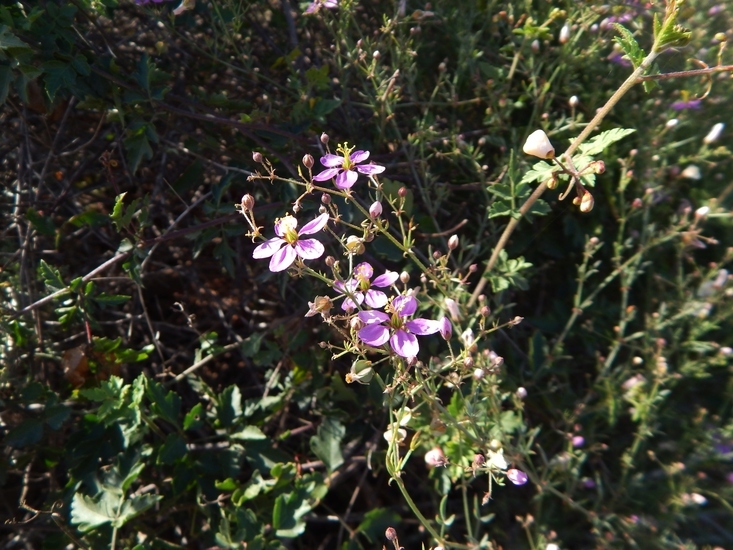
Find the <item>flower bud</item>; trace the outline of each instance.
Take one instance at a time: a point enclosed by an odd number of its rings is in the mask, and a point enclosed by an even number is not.
[[[566,23],[561,29],[559,35],[558,40],[561,44],[565,44],[569,41],[570,37],[570,30],[571,32],[570,26]]]
[[[364,253],[365,249],[363,239],[353,235],[347,238],[346,245],[347,250],[352,254],[358,255]]]
[[[591,193],[586,190],[584,193],[580,203],[580,211],[584,213],[588,213],[593,209],[594,205],[594,199]]]
[[[323,193],[321,196],[321,202],[323,205],[327,205],[331,204],[332,200],[330,195],[327,193]]]
[[[388,527],[385,532],[385,536],[387,540],[391,542],[396,540],[397,538],[397,533],[395,529],[391,527]]]
[[[594,174],[603,174],[605,171],[605,165],[604,161],[600,160],[595,160],[597,161],[592,161],[589,165],[591,169]]]
[[[633,208],[640,208],[643,206],[643,202],[641,198],[638,197],[633,200],[632,205]]]
[[[553,189],[557,188],[559,180],[556,172],[553,172],[550,178],[546,181],[546,185],[548,189]]]
[[[577,436],[573,436],[571,441],[574,448],[578,448],[582,447],[585,443],[584,437],[580,435],[575,435]]]
[[[251,211],[255,205],[255,201],[254,197],[250,194],[245,194],[242,198],[241,203],[241,207],[243,211]]]
[[[402,271],[399,276],[400,281],[404,284],[406,284],[409,282],[410,278],[410,276],[408,272],[404,271]]]
[[[525,399],[527,396],[527,391],[524,387],[520,387],[516,390],[515,395],[521,400]]]
[[[696,219],[700,219],[704,218],[708,215],[709,211],[710,210],[708,206],[702,206],[695,210],[695,214],[694,214]]]
[[[330,139],[328,135],[325,132],[321,134],[320,139],[321,143],[325,144],[324,145],[328,144]]]
[[[373,59],[377,60],[381,57],[381,53],[377,50],[375,50],[372,55]]]
[[[398,192],[398,196],[401,198],[405,198],[407,195],[408,191],[406,187],[403,186],[399,188]]]
[[[530,155],[543,159],[550,159],[554,157],[555,151],[546,134],[543,130],[537,130],[529,135],[523,147],[524,153]]]
[[[371,218],[375,219],[379,217],[382,213],[383,211],[381,203],[377,201],[373,203],[372,204],[369,209],[369,214]]]
[[[725,125],[722,123],[716,123],[705,137],[703,140],[704,144],[711,144],[719,139],[723,131]]]
[[[438,467],[445,466],[448,462],[441,448],[439,447],[435,447],[426,453],[424,459],[427,466],[432,467]]]
[[[528,480],[527,474],[519,470],[515,469],[509,469],[506,474],[508,479],[514,484],[520,486],[526,484]]]
[[[325,264],[330,268],[331,268],[335,265],[336,261],[334,257],[332,256],[327,256],[325,259]]]
[[[449,238],[448,242],[448,246],[449,250],[453,251],[454,250],[459,246],[459,239],[457,235],[453,235]]]
[[[702,176],[699,167],[695,165],[689,165],[679,174],[683,178],[694,180],[700,180]]]
[[[680,121],[676,118],[671,118],[673,119],[668,120],[665,125],[668,129],[674,128],[679,122]]]
[[[443,316],[439,321],[439,327],[440,325],[439,331],[443,339],[447,341],[451,339],[452,335],[452,326],[450,322],[447,317]]]
[[[313,166],[314,165],[314,161],[313,157],[309,154],[305,154],[302,159],[302,162],[304,166],[310,170]]]
[[[537,53],[540,51],[540,43],[538,39],[534,39],[531,44],[531,48],[532,52],[536,54]]]
[[[575,95],[574,95],[569,98],[568,102],[571,108],[576,108],[579,104],[579,98]]]
[[[474,359],[470,356],[466,356],[463,361],[463,363],[464,367],[468,368],[472,368],[474,365]]]
[[[475,381],[481,381],[484,377],[486,373],[485,373],[484,369],[480,368],[475,368],[472,375]]]
[[[257,163],[262,163],[263,161],[263,157],[261,153],[256,151],[254,153],[253,151],[252,157],[253,161]]]
[[[445,298],[444,302],[452,320],[456,322],[460,319],[460,311],[458,305],[455,300],[449,298]]]
[[[293,213],[297,214],[299,212],[302,210],[302,205],[299,203],[301,202],[295,202],[293,205]]]

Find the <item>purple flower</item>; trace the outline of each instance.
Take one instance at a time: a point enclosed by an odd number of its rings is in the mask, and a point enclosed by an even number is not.
[[[302,227],[300,231],[296,232],[297,220],[289,214],[275,221],[274,231],[278,236],[258,245],[253,252],[253,258],[258,259],[270,257],[269,269],[273,272],[278,272],[286,269],[299,257],[305,260],[318,259],[324,252],[324,247],[320,242],[314,239],[299,239],[300,236],[312,234],[318,232],[327,224],[329,217],[328,213],[324,213]]]
[[[335,183],[337,188],[342,189],[349,189],[356,183],[358,176],[357,171],[368,176],[381,173],[385,170],[384,166],[371,163],[359,166],[359,164],[367,160],[370,154],[369,151],[356,150],[352,152],[348,147],[344,146],[339,148],[340,152],[344,153],[344,156],[331,154],[327,154],[320,159],[321,164],[327,169],[312,177],[316,181],[325,181],[335,177]]]
[[[520,470],[514,469],[509,469],[506,474],[508,479],[514,484],[520,486],[526,484],[528,480],[528,475]]]
[[[577,435],[572,437],[572,443],[573,447],[577,448],[582,447],[585,443],[584,437],[580,435]]]
[[[172,1],[170,0],[135,0],[136,4],[137,4],[141,5],[150,3],[151,1],[154,3],[161,3],[165,1]]]
[[[681,101],[676,101],[669,106],[675,111],[679,111],[687,109],[696,110],[700,109],[702,105],[702,99],[694,99],[693,100]]]
[[[451,339],[452,335],[452,326],[450,322],[447,317],[444,316],[438,321],[439,325],[439,331],[443,339],[447,341]]]
[[[391,286],[398,279],[399,275],[395,272],[388,271],[371,281],[373,274],[373,268],[369,263],[364,262],[357,265],[353,271],[353,278],[345,283],[338,281],[333,286],[343,294],[350,294],[354,297],[347,296],[342,303],[342,310],[349,311],[360,305],[364,302],[372,308],[379,309],[385,306],[388,302],[388,298],[384,292],[370,288],[375,287],[383,288]]]
[[[393,351],[401,357],[408,358],[416,356],[419,350],[419,345],[415,335],[427,335],[436,333],[441,329],[438,321],[419,318],[408,320],[416,311],[418,303],[414,297],[401,295],[394,298],[386,308],[392,315],[375,310],[359,312],[358,317],[366,326],[359,330],[358,336],[365,344],[375,347],[383,346],[388,341]]]
[[[317,12],[321,7],[329,9],[333,9],[338,7],[338,0],[315,0],[309,4],[304,13],[305,14],[312,14]]]

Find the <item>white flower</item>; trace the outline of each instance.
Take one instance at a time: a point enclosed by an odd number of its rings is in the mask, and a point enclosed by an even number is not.
[[[679,122],[680,121],[676,118],[672,118],[666,122],[666,127],[669,129],[674,128]]]
[[[487,466],[490,468],[505,470],[507,469],[508,465],[503,455],[503,450],[498,451],[500,452],[489,451],[489,459],[487,462]]]
[[[562,44],[564,44],[568,42],[570,38],[570,28],[568,24],[566,23],[561,29],[559,35],[558,41]]]
[[[543,130],[537,130],[529,135],[523,147],[524,153],[530,155],[543,159],[550,159],[554,157],[555,151],[546,134]]]
[[[700,180],[702,176],[701,177],[701,172],[698,166],[694,165],[689,165],[682,171],[680,175],[681,177],[693,180]]]
[[[424,459],[426,464],[430,467],[435,467],[444,466],[447,464],[447,460],[441,448],[439,447],[435,447],[426,453]]]
[[[718,140],[721,135],[725,125],[722,123],[716,123],[702,141],[706,144],[710,144]]]
[[[709,213],[710,209],[708,206],[702,206],[695,210],[695,217],[699,219],[704,218]]]
[[[553,543],[550,543],[546,545],[545,550],[560,550],[559,546],[558,545]]]

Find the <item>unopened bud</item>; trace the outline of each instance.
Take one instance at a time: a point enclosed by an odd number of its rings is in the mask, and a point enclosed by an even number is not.
[[[537,53],[540,51],[540,43],[538,39],[534,39],[531,44],[531,48],[532,52],[536,54]]]
[[[410,279],[410,275],[407,271],[402,271],[399,276],[400,281],[404,284],[408,283]]]
[[[371,218],[375,219],[379,217],[382,213],[383,211],[381,203],[377,201],[373,203],[372,204],[369,209],[369,214]]]
[[[484,317],[488,317],[491,313],[491,309],[487,306],[485,305],[481,307],[479,311],[479,314]]]
[[[470,356],[466,356],[463,361],[463,365],[467,368],[472,368],[474,365],[474,359]]]
[[[546,181],[546,185],[548,189],[553,189],[557,188],[559,180],[556,172],[553,172],[550,178]]]
[[[385,536],[387,540],[391,542],[397,540],[397,533],[395,529],[391,527],[388,527],[385,532]]]
[[[680,121],[676,118],[671,118],[673,119],[668,120],[665,125],[668,129],[674,128],[679,122]]]
[[[570,107],[574,108],[578,106],[579,104],[579,98],[575,95],[574,95],[569,98],[568,102],[570,106]]]
[[[454,250],[459,246],[459,239],[457,235],[453,235],[449,238],[448,242],[448,246],[449,250],[453,251]]]
[[[570,37],[570,30],[571,32],[570,26],[566,23],[561,29],[559,35],[558,40],[561,44],[565,44],[569,41]]]
[[[591,193],[586,190],[584,193],[580,203],[580,211],[584,213],[588,213],[593,209],[594,205],[594,199]]]
[[[523,387],[519,387],[516,391],[515,393],[517,397],[521,400],[525,399],[527,396],[527,390]]]
[[[332,198],[331,200],[331,196],[327,193],[323,193],[321,196],[321,202],[323,205],[327,205],[331,204]]]
[[[700,219],[704,218],[708,215],[709,211],[710,210],[708,206],[703,206],[695,210],[695,218]]]
[[[314,161],[313,157],[309,154],[305,154],[302,159],[302,162],[304,166],[310,170],[313,166],[314,165]]]
[[[325,264],[330,268],[332,268],[336,262],[335,258],[332,256],[327,256],[325,259]]]
[[[326,144],[328,144],[330,139],[328,135],[325,132],[321,134],[320,139],[321,143]]]
[[[439,321],[439,331],[443,339],[447,341],[451,339],[452,335],[452,326],[450,322],[447,317],[443,316]]]
[[[553,158],[555,154],[555,150],[546,134],[543,130],[537,130],[528,136],[523,147],[524,153],[530,155],[543,159],[549,159]]]
[[[432,255],[435,260],[439,260],[443,255],[441,251],[435,250]]]
[[[242,198],[241,202],[241,206],[243,211],[251,211],[255,205],[255,201],[254,197],[250,194],[245,194]]]
[[[725,125],[722,123],[716,123],[702,141],[706,144],[711,144],[719,139],[723,131]]]
[[[253,152],[252,157],[253,161],[257,163],[262,163],[263,159],[262,153],[254,151],[256,152]]]
[[[405,198],[407,195],[408,191],[406,187],[403,186],[399,188],[398,192],[398,196],[402,198]]]
[[[633,208],[640,208],[643,206],[643,202],[642,199],[637,197],[633,200],[632,205]]]
[[[293,205],[293,212],[297,214],[299,212],[302,210],[302,205],[299,203],[301,202],[295,202]]]
[[[375,50],[372,55],[373,59],[378,60],[381,56],[380,52],[377,50]]]
[[[596,174],[600,174],[604,173],[606,168],[605,165],[604,161],[600,160],[596,160],[596,161],[591,162],[589,166],[591,167],[592,172]]]

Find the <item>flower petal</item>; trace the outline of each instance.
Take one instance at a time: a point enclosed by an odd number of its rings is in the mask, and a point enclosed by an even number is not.
[[[325,181],[330,179],[338,175],[342,170],[341,168],[330,168],[323,171],[318,174],[313,176],[313,181]]]
[[[295,249],[291,245],[285,246],[271,257],[269,265],[270,272],[279,272],[285,270],[293,263],[297,256]]]
[[[329,219],[329,214],[325,212],[302,227],[298,234],[299,235],[304,235],[316,233],[325,227]]]
[[[278,237],[274,237],[256,247],[253,252],[252,257],[258,259],[266,258],[270,257],[278,251],[287,242],[282,239]]]
[[[371,265],[367,262],[362,262],[355,267],[353,271],[355,277],[364,278],[368,280],[373,276],[373,269]]]
[[[352,298],[348,297],[345,298],[342,304],[342,309],[345,311],[349,311],[356,308],[358,303],[359,306],[364,300],[364,295],[361,293],[354,294],[355,302]]]
[[[391,319],[388,314],[378,311],[360,311],[358,314],[359,319],[367,325],[379,323],[387,322]]]
[[[286,232],[289,230],[295,230],[298,224],[297,219],[291,215],[288,214],[282,218],[278,219],[275,223],[274,228],[276,234],[280,237],[285,237]]]
[[[419,335],[426,335],[433,334],[440,331],[441,325],[439,321],[424,319],[420,318],[416,318],[404,323],[411,333]]]
[[[357,150],[349,155],[352,162],[356,164],[363,162],[369,157],[370,153],[369,151]]]
[[[355,167],[359,172],[366,175],[370,175],[379,174],[385,171],[385,167],[377,164],[370,163],[365,165],[359,165]]]
[[[313,260],[321,257],[325,251],[324,247],[317,239],[307,239],[303,240],[299,240],[293,245],[298,256],[305,260]]]
[[[402,296],[398,296],[394,299],[392,304],[396,312],[402,317],[406,317],[414,314],[417,308],[417,301],[414,297],[410,296],[404,296],[400,295]]]
[[[390,344],[395,353],[403,357],[407,358],[416,356],[419,350],[419,345],[417,339],[414,335],[401,330],[397,330],[390,339]]]
[[[388,302],[388,298],[385,293],[374,289],[370,289],[366,291],[365,300],[366,304],[375,309],[379,309],[385,306]]]
[[[397,272],[390,271],[386,271],[384,274],[379,276],[372,281],[371,286],[381,287],[386,287],[390,286],[395,283],[399,276]]]
[[[344,157],[337,155],[331,154],[325,154],[320,160],[321,164],[326,167],[329,168],[339,167],[343,166],[344,161]]]
[[[352,170],[344,170],[336,176],[335,183],[337,188],[342,189],[350,189],[356,182],[358,178],[357,173]]]
[[[358,337],[365,343],[371,346],[377,347],[386,343],[389,339],[389,329],[381,324],[370,324],[359,330]]]

